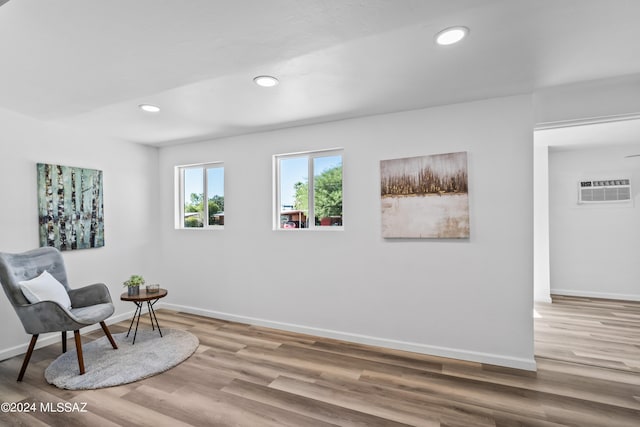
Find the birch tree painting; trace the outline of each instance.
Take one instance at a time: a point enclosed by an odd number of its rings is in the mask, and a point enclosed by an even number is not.
[[[400,159],[380,161],[381,176],[382,236],[386,238],[469,238],[469,211],[467,165],[467,152],[459,152]]]
[[[102,171],[57,165],[37,163],[37,170],[39,223],[40,247],[49,246],[55,247],[62,251],[100,247],[104,246],[104,227],[103,204]]]

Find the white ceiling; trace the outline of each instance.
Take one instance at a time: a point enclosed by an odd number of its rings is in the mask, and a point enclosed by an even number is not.
[[[269,129],[529,92],[537,88],[640,73],[640,0],[167,0],[12,0],[4,4],[0,1],[0,107],[48,122],[66,125],[145,144],[162,145],[235,135]],[[444,47],[433,44],[435,32],[452,25],[464,25],[470,28],[470,36],[457,46]],[[251,78],[261,74],[277,75],[282,84],[268,89],[255,86]],[[162,106],[159,114],[143,113],[136,106],[142,102]]]

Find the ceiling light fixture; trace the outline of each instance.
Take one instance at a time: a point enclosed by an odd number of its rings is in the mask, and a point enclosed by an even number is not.
[[[142,110],[146,112],[156,113],[160,111],[160,108],[157,106],[149,104],[140,104],[139,107]]]
[[[263,76],[258,76],[253,79],[253,80],[258,86],[265,87],[272,87],[278,85],[279,82],[278,79],[272,76],[262,75]]]
[[[469,29],[467,27],[459,26],[447,28],[437,33],[435,39],[437,44],[445,46],[454,44],[460,42],[469,33]]]

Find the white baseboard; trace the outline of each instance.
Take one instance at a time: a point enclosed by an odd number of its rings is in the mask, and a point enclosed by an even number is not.
[[[608,299],[628,301],[640,301],[640,295],[628,294],[622,294],[601,292],[581,291],[570,290],[562,289],[552,289],[551,292],[552,295],[570,296],[591,298]]]
[[[29,345],[30,335],[24,335],[29,340],[24,343],[7,349],[0,350],[0,362],[18,355],[26,353]],[[60,341],[61,339],[60,332],[54,332],[41,335],[39,337],[35,347],[37,349]],[[123,313],[111,317],[104,322],[109,325],[128,319],[129,319],[133,316],[134,312]],[[82,335],[100,328],[100,324],[95,324],[82,329]]]
[[[318,336],[382,347],[431,355],[464,360],[501,366],[530,371],[536,371],[536,363],[534,359],[510,357],[494,354],[463,350],[381,338],[358,334],[274,321],[238,315],[222,312],[180,305],[161,302],[158,307],[197,315],[259,326],[267,327]]]
[[[550,295],[546,295],[548,296],[540,296],[534,297],[534,302],[538,302],[551,303],[552,301],[552,299]]]

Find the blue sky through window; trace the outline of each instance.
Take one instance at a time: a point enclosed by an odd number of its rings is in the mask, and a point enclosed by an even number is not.
[[[294,187],[297,182],[307,182],[308,172],[308,157],[296,157],[294,158],[285,158],[280,160],[281,205],[282,209],[292,209],[295,201],[295,189]]]
[[[185,203],[190,203],[190,198],[192,193],[199,194],[203,193],[203,168],[186,168],[184,172],[184,191]],[[216,195],[224,196],[224,167],[207,168],[208,188],[208,196],[209,198]]]
[[[217,167],[215,168],[211,168],[207,170],[208,186],[208,198],[215,196],[224,196],[224,167]]]
[[[203,172],[201,168],[188,168],[184,170],[184,203],[186,204],[190,203],[192,193],[199,194],[203,193]]]

